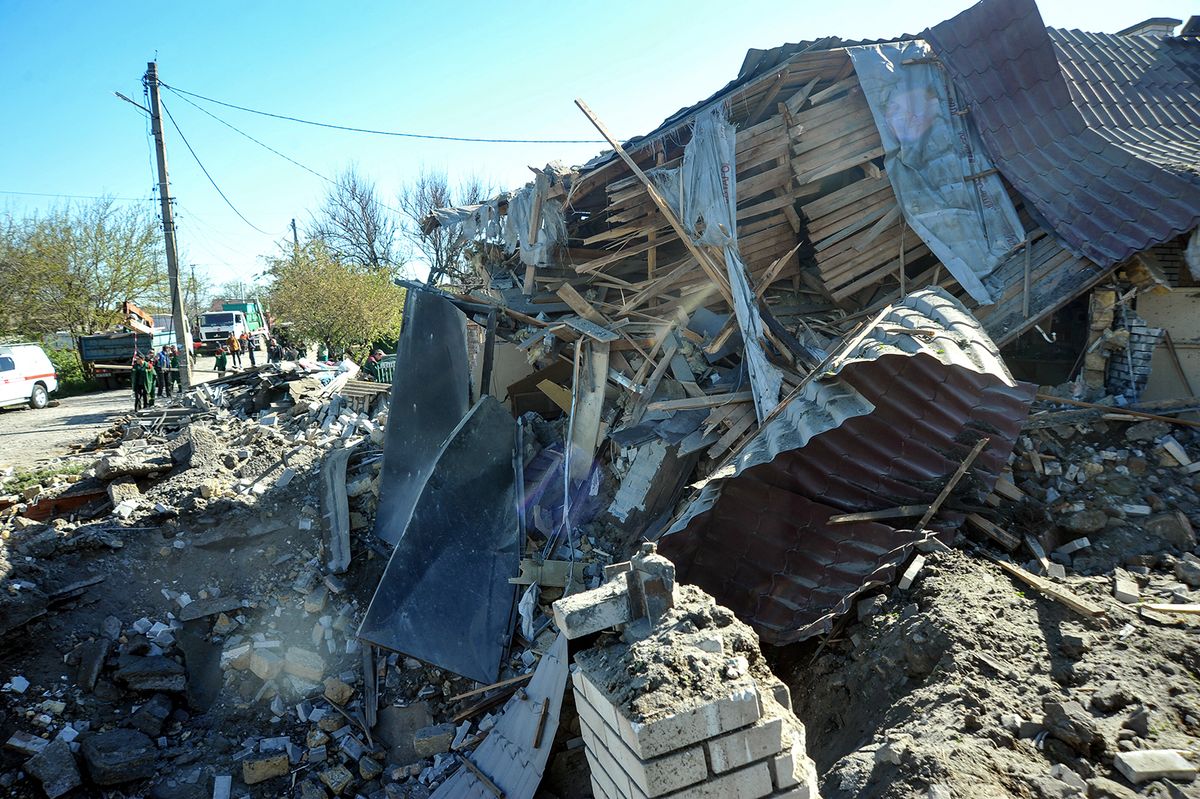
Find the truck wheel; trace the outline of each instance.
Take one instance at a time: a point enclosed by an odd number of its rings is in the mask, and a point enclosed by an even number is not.
[[[44,385],[39,383],[34,386],[29,402],[30,407],[34,409],[43,409],[48,405],[49,399],[48,393]]]

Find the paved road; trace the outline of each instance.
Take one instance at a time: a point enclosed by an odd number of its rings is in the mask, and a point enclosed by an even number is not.
[[[119,389],[57,400],[55,405],[39,410],[24,408],[0,410],[0,467],[13,466],[19,470],[31,467],[40,461],[66,454],[70,445],[89,441],[123,414],[131,413],[133,406],[131,392],[127,389]]]

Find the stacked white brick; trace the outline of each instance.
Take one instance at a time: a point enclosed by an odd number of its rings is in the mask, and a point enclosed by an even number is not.
[[[623,617],[624,636],[604,636],[596,646],[577,655],[571,677],[596,799],[757,799],[761,797],[817,798],[815,767],[806,754],[803,726],[791,711],[786,688],[772,675],[763,658],[754,632],[696,587],[667,585],[673,606],[652,624],[639,616],[636,597],[626,614],[618,598],[622,588],[639,581],[639,562],[664,560],[651,552],[634,559],[634,567],[599,589],[570,597],[555,614],[569,629],[572,620]]]

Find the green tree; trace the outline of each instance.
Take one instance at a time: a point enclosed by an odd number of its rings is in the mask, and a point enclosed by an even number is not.
[[[290,243],[280,247],[280,255],[267,259],[267,275],[272,282],[268,294],[272,314],[278,322],[289,323],[293,339],[322,342],[337,350],[360,350],[369,347],[376,340],[398,338],[405,291],[394,284],[389,268],[354,264],[340,259],[319,239],[311,239],[294,252]]]
[[[119,306],[126,298],[146,307],[169,306],[169,291],[158,222],[145,206],[122,206],[107,198],[89,204],[57,208],[43,216],[7,217],[0,223],[0,296],[6,297],[6,307],[0,318],[0,334],[37,337],[64,329],[75,337],[110,328],[121,319]]]

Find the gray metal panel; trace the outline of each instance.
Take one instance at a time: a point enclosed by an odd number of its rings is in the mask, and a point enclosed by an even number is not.
[[[467,357],[465,316],[449,301],[434,293],[410,288],[407,293],[402,331],[398,347],[382,466],[380,500],[376,516],[375,535],[394,546],[402,536],[441,446],[469,409],[470,374]]]
[[[443,446],[413,510],[408,526],[395,548],[358,632],[360,638],[388,649],[398,651],[482,683],[495,682],[508,636],[515,591],[508,578],[517,576],[520,558],[513,462],[516,434],[515,420],[496,399],[487,395],[474,406]]]
[[[987,147],[1004,177],[1026,198],[1071,251],[1106,267],[1194,228],[1200,220],[1200,81],[1200,42],[1177,39],[1046,31],[1034,0],[986,0],[923,33],[967,103]]]
[[[484,741],[474,752],[464,755],[503,792],[506,799],[532,799],[541,781],[559,722],[568,673],[566,637],[560,633],[548,652],[539,663],[523,697],[519,693],[508,701],[502,715]],[[431,799],[494,799],[495,795],[466,767],[462,767],[432,795]],[[541,727],[540,746],[533,746]],[[547,709],[542,712],[543,702]]]

